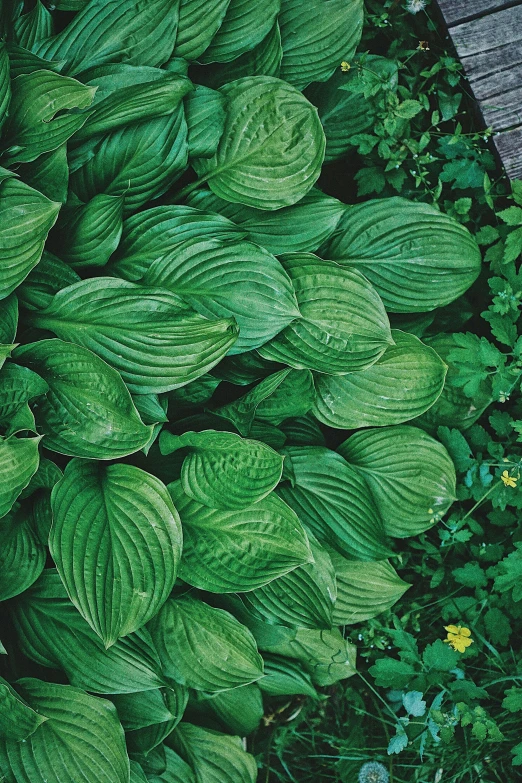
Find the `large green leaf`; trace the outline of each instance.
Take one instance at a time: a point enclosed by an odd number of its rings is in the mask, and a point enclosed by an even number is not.
[[[225,100],[223,95],[219,92],[204,86],[198,85],[192,93],[188,95],[185,101],[185,109],[188,131],[189,158],[200,157],[211,157],[216,153],[224,127],[225,117]]]
[[[283,49],[283,57],[281,69],[281,77],[301,89],[313,81],[318,82],[327,80],[342,61],[350,61],[361,38],[364,12],[363,0],[309,0],[305,3],[300,0],[282,0],[279,19]]]
[[[160,721],[153,721],[149,725],[131,730],[126,732],[126,740],[129,753],[134,755],[143,754],[147,757],[154,748],[160,745],[178,724],[182,717],[188,702],[189,692],[187,688],[172,681],[169,687],[161,691],[169,716]],[[118,698],[132,699],[135,694]],[[137,696],[146,696],[146,692]]]
[[[70,601],[57,572],[53,570],[45,570],[33,587],[17,598],[12,611],[19,644],[24,654],[41,665],[63,670],[72,684],[92,692],[104,694],[140,692],[159,688],[166,684],[160,670],[160,663],[149,633],[144,628],[117,642],[108,650]]]
[[[67,143],[65,142],[56,149],[41,155],[34,161],[24,164],[19,168],[19,173],[24,182],[42,193],[50,199],[57,202],[65,203],[67,199],[69,178],[69,172],[67,156]]]
[[[5,43],[1,40],[0,45],[0,131],[8,116],[8,112],[11,96],[10,65]]]
[[[4,143],[7,147],[4,157],[9,164],[33,161],[42,154],[55,150],[70,138],[86,121],[88,114],[83,112],[67,111],[71,109],[84,109],[91,104],[96,89],[82,84],[76,80],[55,73],[49,70],[40,70],[18,76],[12,83],[13,93]]]
[[[180,598],[168,600],[150,626],[154,642],[158,650],[165,674],[183,685],[199,690],[214,692],[230,689],[255,681],[263,675],[263,663],[251,633],[228,612],[214,608],[195,598],[186,596]]]
[[[181,554],[182,534],[179,519],[166,488],[159,479],[136,467],[122,464],[98,465],[92,462],[73,460],[67,465],[63,477],[52,491],[53,524],[49,542],[50,551],[71,600],[107,647],[141,627],[156,614],[172,590]]]
[[[288,364],[297,369],[309,369],[336,375],[366,369],[376,362],[389,345],[393,344],[389,322],[381,299],[371,284],[356,270],[344,269],[335,263],[323,261],[313,254],[295,253],[283,256],[280,260],[291,279],[295,289],[301,315],[268,344],[258,350],[264,358]]]
[[[325,84],[319,82],[311,85],[306,91],[306,96],[318,109],[320,118],[326,137],[326,145],[325,164],[342,158],[353,147],[352,142],[353,137],[365,132],[372,124],[373,119],[369,102],[363,95],[340,89],[347,84],[347,74],[343,72],[339,66],[336,71]],[[370,71],[376,70],[381,61],[390,64],[397,74],[397,67],[395,63],[376,56],[366,56],[364,61],[365,75]],[[358,80],[360,71],[354,68],[354,79]]]
[[[39,452],[38,448],[41,437],[19,438],[12,436],[5,438],[0,435],[0,518],[9,512],[17,498],[27,485],[39,466]]]
[[[446,450],[441,444],[421,430],[410,426],[398,426],[355,433],[339,447],[339,452],[364,478],[370,488],[385,525],[386,532],[391,536],[404,537],[416,535],[430,528],[444,515],[455,499],[455,468]]]
[[[79,275],[66,264],[48,251],[44,250],[41,260],[17,290],[17,296],[24,307],[30,310],[45,308],[50,304],[54,296],[59,290],[80,280]]]
[[[55,223],[61,205],[50,200],[37,191],[17,180],[9,178],[0,184],[0,255],[2,259],[2,267],[0,271],[0,299],[5,298],[23,281],[40,259],[48,232]]]
[[[82,204],[72,208],[63,210],[58,221],[57,230],[60,236],[58,249],[63,260],[75,268],[99,266],[104,266],[118,246],[122,231],[123,197],[101,194],[96,196],[86,204]]]
[[[314,380],[311,372],[307,370],[291,370],[272,394],[260,402],[255,411],[256,419],[271,423],[276,426],[290,417],[298,417],[307,414],[313,404],[315,393]]]
[[[361,560],[373,560],[385,557],[389,554],[384,527],[374,500],[363,478],[338,454],[325,448],[310,446],[295,446],[284,449],[285,465],[290,481],[282,483],[277,492],[294,510],[303,524],[309,528],[319,541],[328,544],[348,557]]]
[[[20,75],[29,73],[39,70],[49,70],[59,73],[65,63],[58,61],[53,61],[39,57],[25,48],[18,45],[11,41],[7,42],[7,50],[9,57],[11,74],[11,78],[15,78]]]
[[[154,74],[154,79],[147,82],[133,80],[133,83],[114,90],[107,95],[102,91],[101,100],[95,101],[85,124],[75,133],[74,143],[82,142],[95,136],[125,126],[154,118],[171,114],[179,105],[184,96],[193,89],[192,83],[185,77],[158,70],[158,75]],[[88,83],[94,85],[103,80],[89,75]],[[146,72],[150,69],[138,69]],[[139,70],[131,67],[131,71]]]
[[[0,520],[0,601],[9,599],[25,591],[37,580],[44,568],[46,557],[45,547],[40,543],[37,533],[34,529],[30,513],[24,508],[18,508]]]
[[[197,783],[255,783],[257,776],[257,765],[254,757],[245,751],[241,738],[226,735],[185,722],[182,722],[168,739],[168,744],[181,755],[194,771]]]
[[[247,232],[250,240],[262,246],[275,255],[300,251],[315,251],[334,231],[346,208],[341,202],[314,188],[297,203],[289,207],[285,207],[275,212],[265,212],[243,205],[225,201],[208,190],[198,190],[189,196],[188,203],[197,208],[211,212],[215,212],[230,219],[241,229]]]
[[[146,783],[196,783],[196,779],[193,771],[189,765],[173,750],[169,747],[163,745],[163,750],[165,757],[165,770],[159,775],[148,773],[146,779]]]
[[[348,625],[368,620],[389,609],[397,602],[411,585],[402,580],[387,560],[369,563],[349,560],[331,549],[330,555],[334,567],[337,584],[337,595],[333,615],[334,625]]]
[[[481,256],[477,243],[465,227],[433,206],[420,202],[411,202],[403,198],[396,197],[369,201],[350,208],[340,222],[335,233],[326,245],[322,254],[345,267],[354,267],[364,274],[377,289],[387,309],[392,312],[425,312],[454,301],[468,289],[478,276],[481,266]]]
[[[216,155],[209,160],[199,159],[195,168],[202,181],[208,181],[211,190],[218,196],[228,201],[237,202],[258,208],[272,210],[296,203],[311,189],[319,175],[325,152],[325,137],[315,108],[291,85],[273,77],[260,76],[240,78],[220,89],[227,100],[227,111],[225,127]]]
[[[192,239],[185,242],[166,255],[153,262],[141,281],[143,285],[165,288],[180,296],[202,315],[208,318],[234,318],[239,326],[239,336],[232,349],[233,354],[256,348],[269,340],[300,314],[290,279],[277,259],[267,251],[250,242],[213,239],[201,240]]]
[[[171,683],[168,688],[158,689],[128,694],[120,694],[111,696],[111,701],[115,704],[120,721],[126,731],[135,731],[152,725],[180,719],[185,709],[188,697],[188,692],[186,688],[176,683]]]
[[[196,79],[209,87],[218,88],[234,80],[248,76],[268,76],[279,77],[280,68],[283,54],[279,26],[276,20],[272,28],[259,44],[244,53],[232,61],[225,63],[214,63],[197,69]]]
[[[431,408],[443,390],[447,367],[436,352],[413,335],[396,330],[391,330],[395,345],[389,347],[373,366],[363,371],[340,376],[317,375],[315,379],[317,393],[313,412],[321,422],[336,428],[355,429],[362,427],[400,424],[415,418]]]
[[[167,485],[182,520],[184,536],[181,577],[190,584],[212,592],[224,593],[241,591],[245,592],[262,586],[276,578],[313,559],[306,535],[297,517],[289,507],[273,494],[253,505],[242,509],[230,510],[211,509],[198,503],[185,495],[180,481]]]
[[[319,686],[326,686],[331,685],[340,680],[353,676],[356,672],[356,647],[345,639],[337,628],[332,630],[316,630],[299,628],[295,631],[292,637],[285,640],[280,640],[259,645],[264,651],[298,660],[306,671],[310,674],[312,681]]]
[[[56,339],[26,345],[15,350],[17,361],[35,371],[49,384],[49,393],[38,403],[37,420],[40,429],[45,436],[46,447],[54,451],[72,456],[99,459],[113,459],[133,453],[143,447],[151,437],[152,429],[141,421],[128,391],[119,374],[95,354],[83,347]]]
[[[196,239],[200,240],[204,239],[234,242],[245,238],[246,232],[237,226],[221,214],[207,213],[191,207],[175,205],[155,207],[143,211],[129,217],[124,221],[121,241],[111,263],[110,270],[116,274],[134,282],[139,282],[156,259],[169,254],[185,242]]]
[[[18,300],[14,293],[0,301],[0,344],[12,344],[15,339],[18,326]]]
[[[0,422],[3,423],[18,412],[25,404],[37,397],[47,393],[48,385],[35,373],[24,367],[10,363],[0,369]]]
[[[174,55],[189,60],[196,60],[208,47],[222,23],[229,4],[231,0],[180,0],[179,23],[174,51]]]
[[[209,711],[215,715],[228,732],[238,736],[247,736],[257,729],[264,715],[262,693],[257,682],[247,685],[211,695],[201,693],[197,693],[197,709],[201,711],[203,721]]]
[[[39,714],[29,707],[20,697],[16,691],[7,681],[0,677],[0,743],[4,740],[22,741],[35,732],[40,725],[48,719],[44,716]]]
[[[16,682],[17,691],[30,707],[47,719],[23,743],[8,739],[3,746],[12,773],[16,781],[34,783],[81,781],[85,783],[129,783],[129,762],[125,747],[124,733],[117,717],[115,708],[106,700],[92,696],[74,687],[45,682],[29,677]]]
[[[329,629],[333,626],[332,615],[337,591],[335,574],[329,554],[310,535],[310,544],[315,562],[303,565],[266,585],[243,595],[243,601],[248,608],[266,621],[277,624],[309,628],[322,628]]]
[[[190,450],[183,462],[181,474],[181,483],[185,494],[202,504],[214,508],[228,509],[243,508],[257,502],[268,495],[278,483],[281,477],[284,459],[272,449],[259,441],[243,439],[235,433],[208,431],[198,432],[189,432],[177,436],[165,431],[160,435],[160,449],[162,454],[167,455],[179,449]]]
[[[187,166],[188,160],[187,128],[183,108],[181,105],[170,115],[119,128],[101,137],[90,139],[71,153],[71,188],[82,201],[87,202],[98,194],[125,196],[124,213],[128,214],[152,199],[164,193]]]
[[[270,399],[290,376],[292,371],[287,368],[272,374],[262,380],[253,388],[240,398],[219,408],[215,411],[217,415],[230,421],[242,435],[249,435],[252,428],[257,409],[263,402]],[[289,407],[300,409],[301,405],[301,398],[289,400]]]
[[[272,696],[305,695],[317,699],[317,693],[311,681],[310,675],[295,661],[281,656],[265,653],[264,660],[265,676],[259,680],[259,686],[262,691]]]
[[[21,15],[16,21],[13,27],[14,36],[18,44],[27,49],[33,48],[40,40],[51,37],[53,33],[53,19],[51,13],[43,4],[40,0],[36,0],[36,3],[29,13]]]
[[[234,60],[245,52],[254,48],[271,31],[281,7],[281,0],[259,0],[254,4],[249,0],[231,0],[222,23],[214,36],[210,45],[199,59],[202,63],[227,62]]]
[[[179,3],[168,0],[91,0],[57,36],[38,45],[35,50],[36,54],[47,59],[66,60],[66,73],[73,74],[79,73],[90,67],[109,62],[124,62],[128,64],[156,66],[162,65],[169,58],[174,46],[179,13]]]
[[[139,394],[160,393],[185,385],[214,367],[236,341],[238,330],[233,319],[209,320],[195,313],[172,292],[158,288],[146,288],[120,279],[100,277],[82,281],[59,291],[45,310],[32,315],[32,321],[39,327],[53,332],[62,339],[90,349],[118,371],[131,392]]]

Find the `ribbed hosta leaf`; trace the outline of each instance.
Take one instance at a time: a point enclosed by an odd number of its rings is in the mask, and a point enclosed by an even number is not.
[[[266,621],[278,624],[308,628],[322,628],[329,629],[333,626],[332,615],[337,592],[334,568],[327,552],[310,535],[310,544],[315,562],[306,564],[258,589],[242,595],[243,601],[248,608]]]
[[[148,773],[146,779],[146,783],[196,783],[196,779],[193,771],[189,765],[174,751],[170,747],[164,746],[162,747],[165,757],[165,769],[160,776]]]
[[[363,20],[363,0],[309,0],[305,3],[300,0],[282,0],[279,19],[283,48],[283,58],[281,70],[281,77],[301,89],[314,81],[318,82],[327,80],[343,60],[350,61],[361,39]]]
[[[312,555],[306,535],[297,517],[291,509],[277,497],[272,494],[252,506],[236,510],[217,510],[201,505],[184,494],[180,481],[167,485],[182,521],[185,536],[180,577],[192,585],[213,592],[223,593],[227,592],[248,591],[261,586],[305,563],[312,561]]]
[[[67,155],[67,141],[55,149],[41,155],[35,160],[24,164],[20,167],[19,172],[23,181],[40,192],[48,198],[56,202],[65,203],[67,199],[68,191],[69,173]]]
[[[160,437],[160,449],[163,455],[168,455],[179,449],[190,450],[183,462],[181,474],[181,484],[186,495],[208,507],[226,509],[243,508],[257,502],[267,496],[278,483],[281,477],[284,459],[272,449],[259,441],[244,439],[234,433],[209,431],[189,432],[176,436],[164,431]]]
[[[257,776],[257,765],[254,757],[245,751],[242,740],[238,737],[229,736],[212,730],[199,727],[183,721],[168,739],[168,745],[174,748],[188,763],[195,773],[196,780],[200,783],[255,783]]]
[[[312,406],[315,396],[314,380],[311,372],[307,370],[291,370],[286,376],[276,390],[268,397],[260,402],[255,411],[256,419],[270,423],[276,426],[289,417],[298,417],[306,414]]]
[[[234,60],[245,52],[254,48],[269,32],[273,26],[281,6],[281,0],[260,0],[254,4],[248,0],[231,0],[221,25],[214,36],[210,45],[199,59],[202,63],[227,62]]]
[[[183,109],[180,105],[172,114],[114,130],[98,139],[90,139],[71,153],[71,188],[82,201],[87,202],[99,193],[124,197],[124,213],[129,214],[148,201],[162,195],[182,173],[188,164],[187,128]]]
[[[374,365],[366,370],[341,376],[316,375],[315,382],[317,393],[313,412],[321,422],[336,428],[355,429],[362,427],[400,424],[415,418],[430,408],[439,397],[443,389],[447,368],[436,352],[413,335],[396,330],[391,330],[395,345],[389,347]]]
[[[341,202],[314,188],[297,203],[289,207],[285,207],[275,212],[265,212],[243,205],[225,201],[208,190],[198,190],[189,196],[188,203],[202,210],[219,213],[235,223],[241,229],[248,232],[248,237],[254,242],[262,246],[275,255],[279,255],[296,251],[315,251],[334,231],[346,208]]]
[[[455,468],[446,450],[441,444],[421,430],[410,426],[398,426],[355,433],[339,447],[339,452],[364,478],[370,488],[383,520],[386,531],[390,536],[403,537],[417,535],[433,526],[444,515],[455,499]]]
[[[198,707],[205,716],[209,710],[215,715],[228,732],[241,737],[247,736],[257,729],[264,715],[262,693],[257,682],[211,695],[198,693]]]
[[[41,70],[18,76],[13,82],[13,91],[4,143],[7,148],[5,157],[9,164],[33,161],[40,155],[57,149],[82,127],[89,115],[84,112],[67,111],[75,109],[84,109],[91,104],[95,90],[82,84],[77,80],[59,75],[49,70]]]
[[[50,550],[64,584],[73,603],[108,648],[118,639],[137,630],[155,615],[173,589],[181,552],[182,534],[179,519],[166,488],[159,479],[134,466],[118,464],[105,466],[73,459],[67,466],[62,480],[54,487],[52,495],[53,521],[49,542]]]
[[[50,200],[37,191],[15,179],[10,178],[0,183],[0,255],[2,259],[2,267],[0,271],[0,299],[5,298],[24,280],[40,259],[48,232],[55,223],[61,205]]]
[[[95,354],[85,348],[60,340],[44,340],[18,348],[16,352],[16,360],[39,374],[49,384],[49,392],[39,403],[37,415],[40,430],[45,436],[46,448],[72,456],[98,459],[113,459],[133,453],[143,447],[151,437],[152,428],[145,426],[139,417],[130,395],[119,374]]]
[[[30,49],[41,40],[50,37],[53,33],[53,19],[51,14],[40,0],[36,0],[36,3],[31,11],[20,16],[16,21],[14,25],[14,35],[18,44],[26,49]]]
[[[25,739],[33,733],[41,724],[47,720],[46,716],[40,715],[23,702],[16,691],[7,681],[0,677],[0,744],[5,740],[21,741]]]
[[[81,781],[85,783],[129,783],[129,760],[126,752],[124,734],[114,707],[106,700],[94,697],[74,687],[54,684],[30,678],[25,678],[16,682],[17,691],[30,707],[46,718],[36,731],[27,738],[25,742],[6,741],[3,748],[11,771],[16,781],[31,783],[47,783],[53,781]]]
[[[174,52],[175,56],[184,58],[188,60],[196,60],[208,47],[222,23],[229,4],[231,0],[181,0],[179,11],[179,22]]]
[[[185,242],[192,240],[212,239],[231,242],[245,239],[246,232],[222,215],[213,213],[206,214],[198,209],[180,205],[154,207],[131,216],[124,221],[122,238],[119,247],[113,257],[110,268],[115,274],[134,282],[140,281],[155,260],[170,253]]]
[[[225,100],[221,93],[204,86],[197,85],[194,92],[188,95],[185,101],[185,112],[188,130],[189,157],[211,157],[216,153],[220,138],[224,128],[225,116]]]
[[[210,160],[198,160],[196,169],[202,180],[206,180],[214,194],[228,201],[237,202],[261,209],[273,210],[296,203],[310,190],[317,180],[324,157],[325,137],[315,109],[300,93],[287,83],[271,77],[259,76],[239,79],[220,89],[227,100],[227,113],[224,131],[216,155]]]
[[[169,716],[160,721],[154,721],[149,725],[131,730],[126,732],[126,741],[129,754],[142,754],[146,756],[164,740],[180,722],[188,702],[189,692],[187,688],[172,681],[169,687],[161,690]],[[132,699],[135,694],[120,697],[121,698]],[[142,697],[148,694],[137,694]]]
[[[118,371],[131,392],[140,394],[165,392],[188,383],[213,368],[237,340],[238,329],[232,319],[209,320],[197,314],[174,294],[167,290],[144,287],[119,279],[101,277],[82,281],[59,291],[45,310],[32,316],[33,322],[41,328],[52,331],[62,339],[90,349]]]
[[[107,650],[101,641],[70,601],[57,572],[53,570],[46,570],[32,588],[21,595],[13,606],[13,618],[21,650],[31,659],[44,666],[63,670],[72,684],[92,692],[104,694],[139,692],[159,688],[166,684],[160,672],[160,663],[148,631],[142,629],[119,641]]]
[[[29,73],[40,70],[50,70],[57,73],[63,68],[63,62],[53,61],[39,57],[30,51],[10,41],[7,45],[7,50],[9,57],[11,74],[11,78],[15,78],[20,75]]]
[[[219,408],[215,412],[218,416],[229,420],[242,435],[249,435],[252,429],[257,408],[274,394],[290,375],[292,371],[287,368],[272,374],[265,378],[244,395],[236,400]],[[288,402],[293,406],[300,406],[300,399]]]
[[[4,422],[14,415],[27,403],[37,397],[47,393],[48,385],[37,374],[26,368],[12,363],[8,364],[0,369],[0,422]]]
[[[387,309],[391,312],[425,312],[454,301],[470,287],[480,273],[481,257],[477,243],[465,227],[452,218],[430,205],[397,197],[369,201],[350,208],[340,222],[335,234],[322,251],[324,256],[335,260],[344,267],[354,267],[367,277],[380,294]]]
[[[21,492],[28,484],[31,478],[38,468],[39,460],[39,444],[41,437],[19,438],[12,436],[5,438],[0,435],[0,518],[9,512]]]
[[[169,57],[174,46],[178,20],[179,5],[171,0],[149,0],[145,3],[140,0],[91,0],[66,27],[63,31],[50,40],[41,42],[35,50],[36,54],[47,59],[66,61],[66,73],[75,74],[94,66],[109,62],[125,62],[129,64],[156,66],[162,65]]]
[[[46,557],[46,551],[33,527],[31,516],[24,508],[18,508],[0,520],[0,601],[4,601],[25,591],[37,580],[44,568]]]
[[[151,624],[151,632],[160,656],[165,674],[183,685],[203,691],[216,692],[233,688],[255,681],[263,675],[263,663],[251,633],[228,612],[214,608],[197,599],[188,596],[167,601]]]
[[[111,700],[116,707],[120,721],[126,731],[134,731],[153,725],[181,718],[187,703],[188,695],[187,689],[175,683],[171,683],[168,688],[158,689],[128,694],[120,694],[111,696]]]
[[[296,253],[283,256],[280,260],[291,279],[295,289],[301,315],[273,340],[258,351],[264,358],[288,364],[297,369],[309,369],[336,375],[366,369],[375,363],[393,341],[388,319],[379,295],[363,276],[355,270],[344,269],[334,263],[323,261],[313,254]]]
[[[296,662],[284,657],[270,654],[264,654],[264,662],[265,676],[259,682],[259,686],[262,691],[273,696],[301,695],[310,696],[317,699],[317,693],[310,679],[310,675],[303,671],[301,666]]]
[[[283,452],[289,464],[285,467],[292,481],[282,483],[277,492],[296,513],[303,524],[309,528],[319,541],[329,545],[349,557],[362,560],[372,560],[384,557],[388,554],[384,529],[376,504],[363,478],[339,455],[328,449],[320,447],[295,446],[286,448]]]
[[[18,325],[18,300],[14,293],[0,301],[0,344],[12,344],[15,339]]]
[[[104,266],[118,246],[122,231],[123,197],[101,194],[96,196],[87,203],[62,212],[57,227],[60,237],[58,249],[63,260],[75,268],[98,266]]]
[[[79,282],[80,278],[78,274],[66,264],[48,251],[44,250],[41,260],[30,273],[27,278],[17,290],[17,296],[24,307],[30,310],[43,309],[50,304],[55,294],[64,287]]]
[[[224,63],[213,63],[198,69],[197,79],[209,87],[218,88],[237,79],[249,76],[268,76],[279,77],[280,68],[283,54],[279,27],[277,20],[266,36],[254,47],[230,62]]]
[[[234,242],[211,239],[201,241],[187,240],[166,256],[158,257],[141,279],[143,285],[165,288],[180,296],[202,315],[208,318],[234,318],[239,326],[239,336],[232,349],[233,354],[256,348],[269,340],[299,315],[297,304],[290,279],[277,259],[259,246],[244,241]]]

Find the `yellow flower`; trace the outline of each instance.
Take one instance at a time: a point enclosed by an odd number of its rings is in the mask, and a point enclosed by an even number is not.
[[[340,65],[342,73],[343,72],[347,72],[351,69],[351,65],[346,61],[342,61]]]
[[[464,653],[465,649],[470,646],[473,642],[471,638],[471,632],[468,628],[460,626],[450,625],[445,627],[447,634],[447,638],[443,641],[449,644],[453,649],[461,653]]]
[[[517,478],[509,475],[508,470],[504,470],[501,476],[501,479],[505,486],[508,487],[515,488],[517,484]]]

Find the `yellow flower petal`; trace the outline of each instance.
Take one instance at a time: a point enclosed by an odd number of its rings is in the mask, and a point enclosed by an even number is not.
[[[465,627],[461,627],[459,630],[460,635],[466,637],[470,637],[471,635],[471,630]]]
[[[450,625],[444,627],[446,631],[448,631],[449,634],[458,634],[459,632],[459,627],[458,627],[454,625]]]

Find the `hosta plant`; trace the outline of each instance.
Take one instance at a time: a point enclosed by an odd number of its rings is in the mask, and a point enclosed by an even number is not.
[[[408,588],[391,563],[397,538],[416,535],[437,523],[455,499],[455,469],[444,447],[432,437],[437,415],[449,417],[444,339],[425,342],[390,320],[389,314],[426,313],[456,300],[479,275],[480,253],[468,230],[435,209],[399,198],[348,205],[322,191],[318,184],[326,152],[331,157],[347,112],[367,117],[359,96],[338,96],[340,62],[353,57],[362,29],[362,0],[256,0],[59,0],[55,3],[10,1],[3,4],[0,55],[0,543],[1,656],[0,773],[5,783],[170,783],[252,783],[257,764],[240,739],[255,729],[263,715],[263,697],[306,695],[356,673],[355,649],[338,629],[388,610]],[[341,120],[333,123],[327,96]]]

